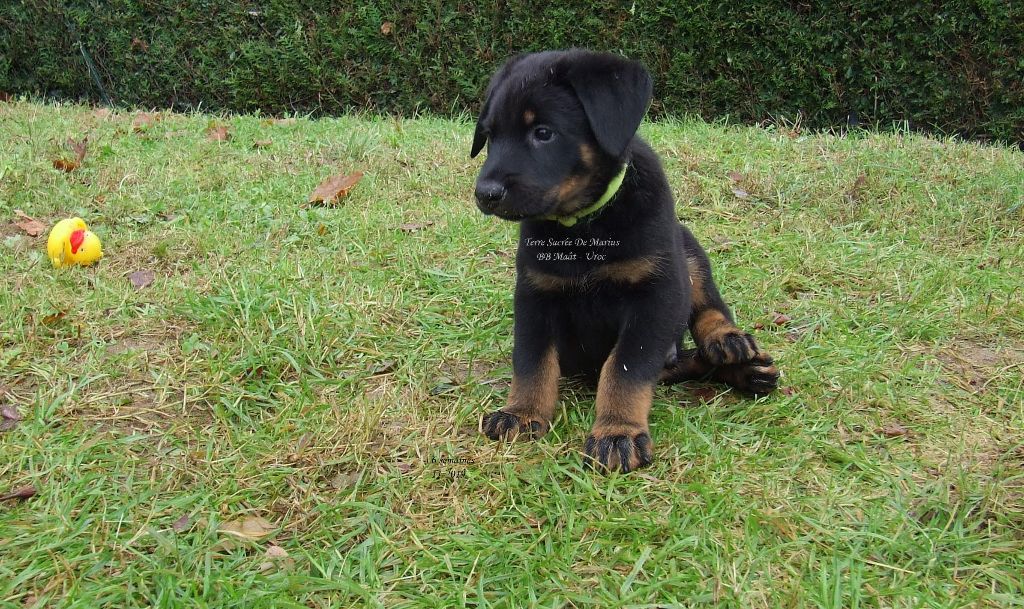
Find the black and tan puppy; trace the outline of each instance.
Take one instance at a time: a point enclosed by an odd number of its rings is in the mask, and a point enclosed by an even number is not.
[[[614,55],[573,50],[522,55],[511,59],[493,75],[476,128],[471,154],[474,158],[487,144],[487,157],[476,183],[475,195],[482,212],[520,223],[514,310],[513,379],[507,406],[484,417],[483,430],[491,440],[523,434],[535,437],[547,432],[556,407],[559,376],[584,375],[597,379],[596,422],[583,447],[592,464],[627,471],[649,464],[652,457],[648,418],[655,384],[704,377],[720,380],[747,394],[766,394],[775,389],[779,375],[770,356],[760,350],[753,337],[736,326],[713,281],[708,257],[693,235],[677,219],[669,185],[656,154],[635,133],[652,98],[652,81],[643,65]],[[684,351],[682,338],[688,329],[697,348]]]

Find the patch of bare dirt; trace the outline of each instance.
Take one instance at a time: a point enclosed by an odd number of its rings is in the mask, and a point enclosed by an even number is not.
[[[995,344],[974,339],[957,339],[934,355],[947,373],[944,377],[952,384],[970,393],[977,393],[985,391],[989,384],[1000,377],[1015,370],[1019,376],[1024,365],[1024,344],[1010,342],[1002,344]]]
[[[212,422],[213,418],[208,408],[188,399],[186,392],[174,387],[157,387],[151,379],[135,374],[128,377],[108,379],[99,384],[91,385],[71,404],[70,416],[89,425],[97,424],[101,430],[115,433],[119,435],[141,433],[161,434],[173,432],[179,428],[198,429]]]

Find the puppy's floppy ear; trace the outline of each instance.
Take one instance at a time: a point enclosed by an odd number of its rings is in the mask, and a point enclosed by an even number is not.
[[[523,59],[524,55],[518,55],[511,58],[498,70],[494,74],[490,80],[485,96],[485,100],[477,120],[470,157],[475,158],[486,144],[487,138],[487,134],[483,126],[491,107],[494,96],[496,91],[499,87],[507,78],[513,66]]]
[[[577,52],[568,56],[566,65],[565,78],[574,91],[582,104],[592,130],[600,146],[611,156],[620,157],[639,126],[651,102],[653,85],[651,77],[642,64],[608,53]]]
[[[482,108],[476,124],[473,142],[470,154],[471,158],[475,158],[486,144],[487,136],[482,124],[489,110],[489,103],[490,99],[488,98],[485,102]]]

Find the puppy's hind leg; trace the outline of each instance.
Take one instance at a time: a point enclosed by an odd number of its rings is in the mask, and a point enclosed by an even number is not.
[[[689,230],[681,227],[691,287],[692,310],[687,324],[698,350],[690,357],[696,357],[700,362],[687,361],[680,353],[677,373],[669,375],[679,378],[688,367],[691,375],[701,361],[713,369],[711,376],[744,392],[761,395],[776,389],[779,374],[770,355],[762,351],[753,336],[737,327],[733,320],[731,312],[721,297],[712,277],[710,262],[703,249]]]

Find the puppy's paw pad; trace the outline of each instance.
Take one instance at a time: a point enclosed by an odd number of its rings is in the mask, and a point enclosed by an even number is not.
[[[603,471],[620,471],[624,473],[652,464],[651,440],[649,434],[644,431],[634,434],[603,435],[596,431],[587,437],[584,447],[584,461],[587,466],[593,469]]]
[[[759,348],[753,336],[738,329],[731,329],[710,338],[700,347],[700,354],[707,362],[715,366],[745,363],[755,358],[759,352]]]
[[[534,439],[538,438],[547,433],[549,426],[547,422],[517,415],[509,412],[499,410],[488,414],[483,417],[481,427],[484,434],[491,440],[512,439],[519,437]]]

